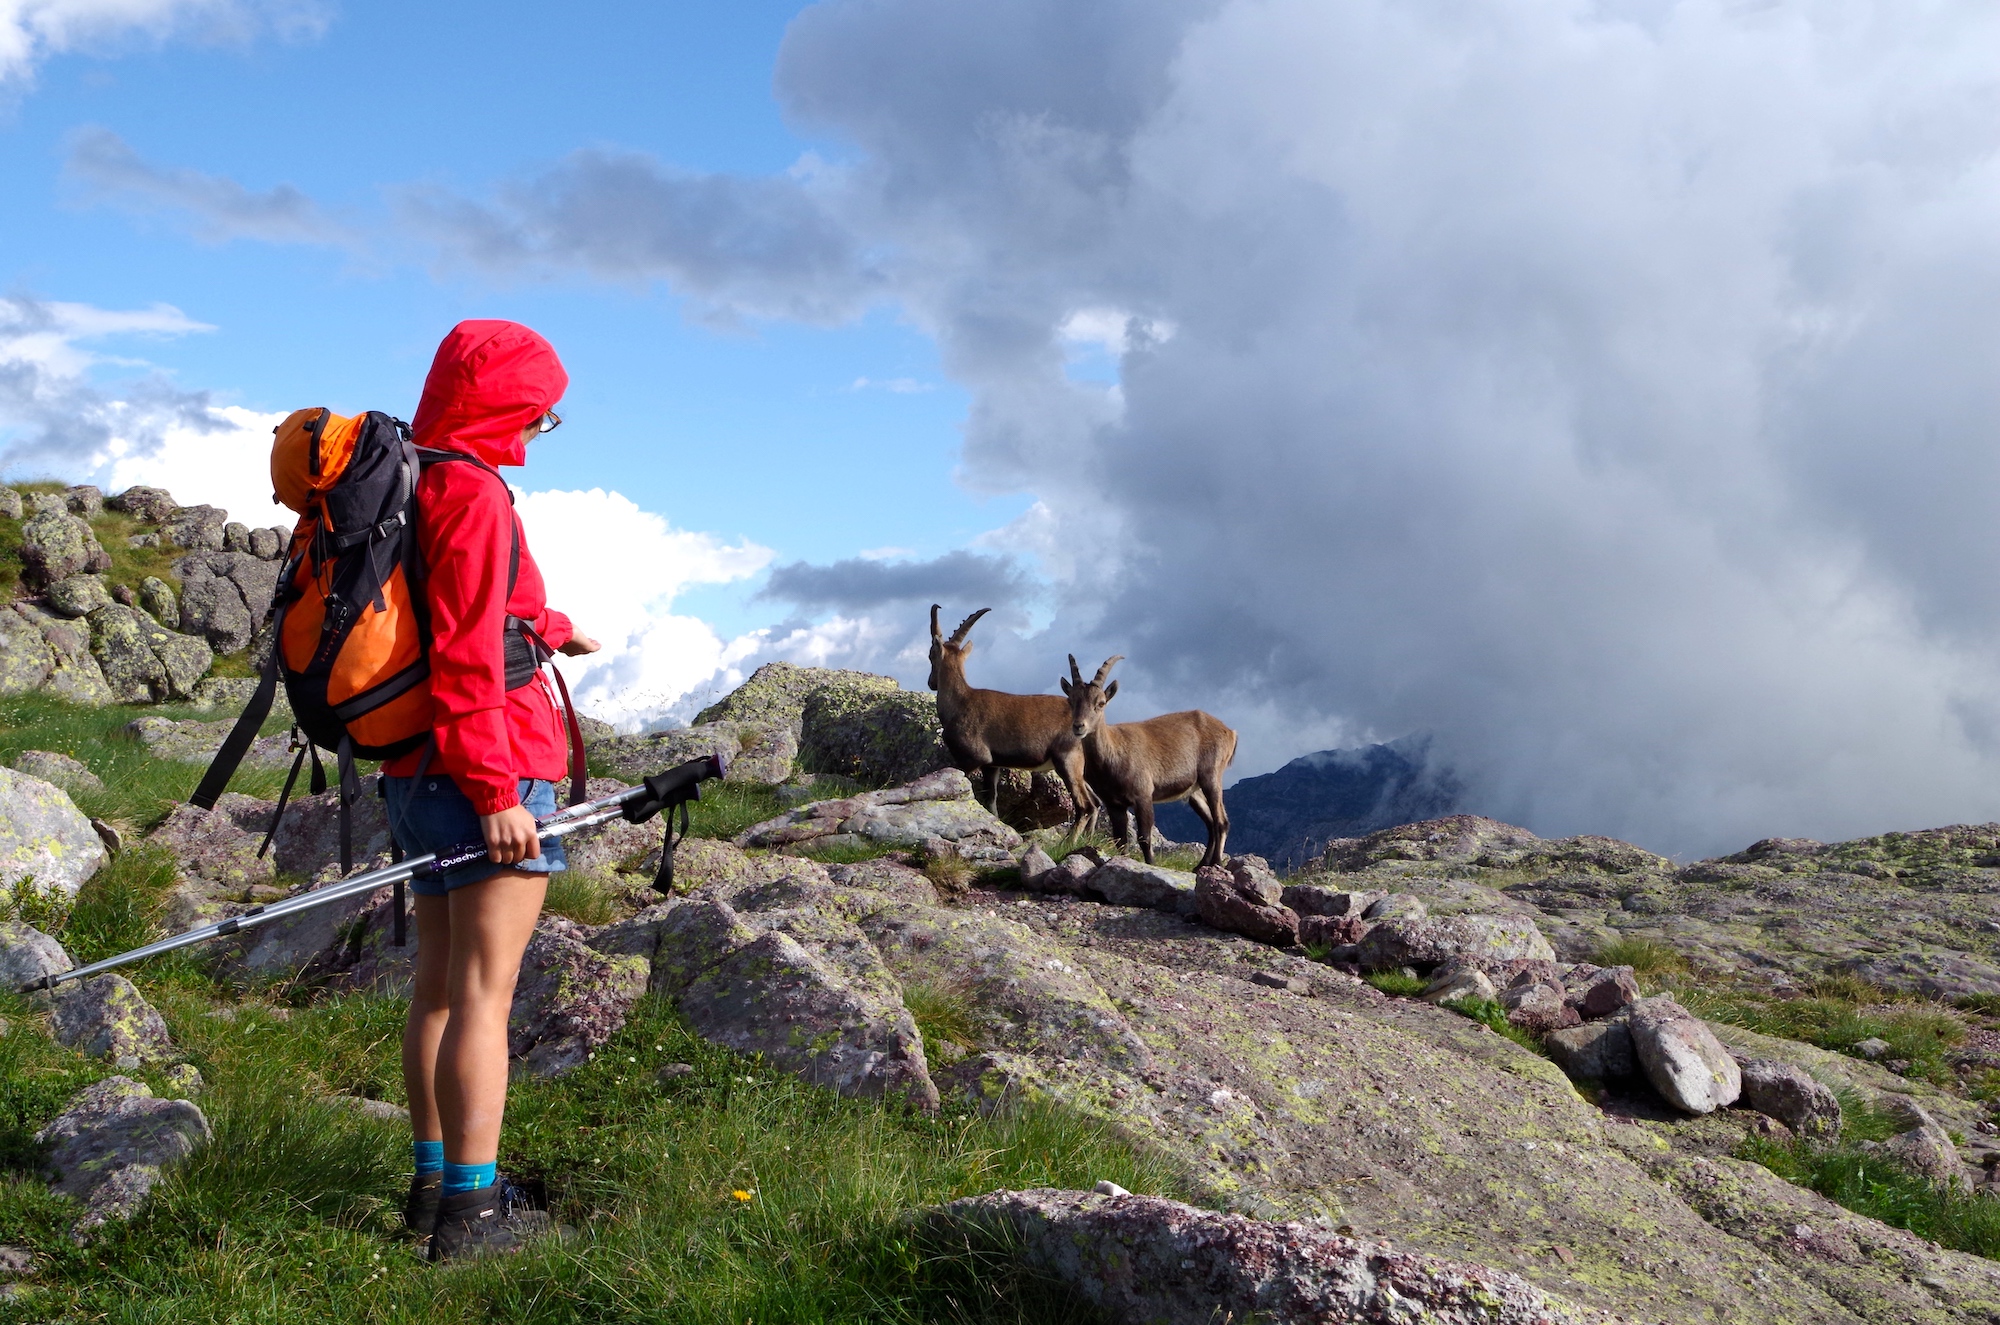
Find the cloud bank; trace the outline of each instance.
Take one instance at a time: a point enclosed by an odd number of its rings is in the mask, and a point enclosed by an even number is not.
[[[326,23],[323,7],[312,0],[9,0],[0,6],[0,93],[17,92],[31,80],[37,67],[51,57],[68,53],[103,53],[136,43],[181,38],[207,42],[244,42],[271,31],[284,38],[313,35]]]

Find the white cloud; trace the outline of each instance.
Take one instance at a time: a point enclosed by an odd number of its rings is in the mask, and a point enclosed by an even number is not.
[[[672,612],[673,598],[692,585],[728,583],[752,576],[771,561],[772,551],[745,540],[730,545],[710,534],[674,529],[663,516],[643,510],[621,493],[596,490],[524,492],[517,505],[535,557],[545,576],[551,605],[570,616],[578,629],[603,644],[601,653],[560,662],[581,710],[626,725],[673,710],[681,698],[728,663],[730,649],[703,620]]]
[[[73,133],[64,173],[84,186],[92,197],[141,213],[164,212],[186,222],[198,238],[215,244],[242,237],[274,243],[322,244],[359,251],[364,243],[359,232],[329,215],[295,186],[282,184],[262,192],[254,192],[233,179],[188,168],[163,168],[146,161],[117,134],[96,126]]]
[[[28,82],[39,64],[56,55],[75,52],[98,52],[139,41],[159,41],[179,36],[207,42],[242,42],[270,30],[281,36],[305,36],[319,33],[325,22],[322,6],[309,0],[0,0],[0,88]]]
[[[141,451],[116,437],[103,449],[101,462],[80,471],[109,494],[139,484],[164,488],[184,504],[200,503],[221,507],[235,520],[253,527],[275,525],[291,528],[297,517],[274,500],[269,468],[274,428],[287,416],[283,413],[263,413],[238,407],[219,407],[211,414],[226,426],[197,429],[176,425],[165,428],[154,445]]]
[[[855,379],[848,389],[852,391],[881,390],[896,394],[918,394],[936,390],[936,385],[905,377],[889,379],[874,379],[864,376]]]

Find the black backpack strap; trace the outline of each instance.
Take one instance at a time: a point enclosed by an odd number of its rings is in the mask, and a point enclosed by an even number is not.
[[[359,779],[355,769],[352,740],[350,736],[343,732],[336,754],[339,789],[339,837],[341,874],[345,877],[352,869],[352,851],[351,804],[360,797]]]
[[[272,845],[293,788],[305,760],[310,743],[299,745],[298,751],[282,789],[270,825],[257,853],[259,860],[264,857]],[[293,731],[296,740],[298,730],[295,724]]]
[[[273,706],[279,677],[280,659],[279,641],[274,636],[270,653],[257,686],[243,712],[219,749],[189,802],[202,810],[212,810],[256,737]]]
[[[566,722],[571,786],[569,805],[581,804],[587,797],[587,776],[584,743],[578,718],[560,670],[551,664],[555,652],[527,620],[510,615],[504,617],[503,628],[505,632],[503,654],[507,664],[506,684],[509,691],[528,685],[544,665],[554,676]]]

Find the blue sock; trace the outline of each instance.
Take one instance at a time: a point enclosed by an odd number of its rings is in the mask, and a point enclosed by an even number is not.
[[[413,1146],[415,1173],[420,1177],[441,1172],[444,1165],[444,1146],[442,1140],[414,1140]]]
[[[483,1164],[460,1164],[447,1161],[443,1163],[443,1192],[447,1195],[482,1189],[493,1185],[496,1180],[497,1163],[490,1162]]]

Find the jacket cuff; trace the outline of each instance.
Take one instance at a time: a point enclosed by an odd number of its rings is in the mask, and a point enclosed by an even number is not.
[[[570,618],[558,611],[549,609],[544,611],[544,624],[538,632],[551,649],[559,650],[574,637],[575,631]]]
[[[472,803],[477,813],[483,816],[497,814],[520,805],[517,785],[513,779],[509,779],[503,784],[495,784],[460,774],[458,779],[464,792]]]

